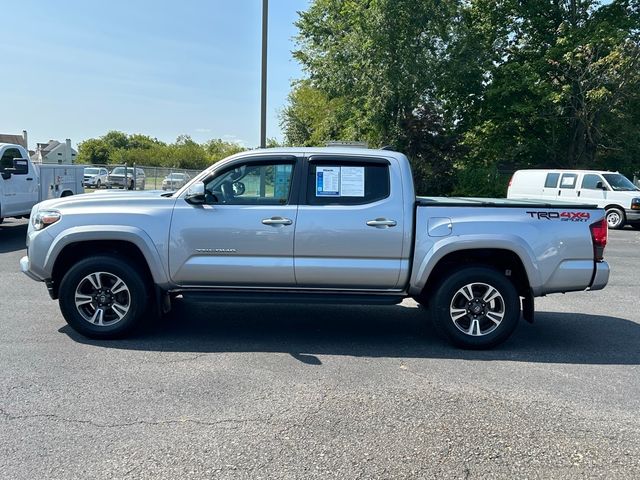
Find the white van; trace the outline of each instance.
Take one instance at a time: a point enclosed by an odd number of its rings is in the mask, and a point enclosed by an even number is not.
[[[520,170],[515,172],[509,183],[507,198],[516,199],[556,200],[586,204],[595,204],[599,207],[606,209],[609,228],[614,229],[619,229],[628,224],[640,230],[640,189],[623,175],[617,172],[585,170]]]

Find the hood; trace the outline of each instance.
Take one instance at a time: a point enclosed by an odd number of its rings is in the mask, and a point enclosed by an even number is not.
[[[158,203],[163,204],[170,202],[175,201],[175,198],[164,196],[167,193],[161,190],[141,191],[113,190],[108,190],[71,196],[55,199],[46,200],[38,204],[38,209],[50,209],[63,210],[69,208],[82,207],[93,208],[103,210],[106,208],[113,207],[115,211],[121,210],[133,205],[141,205]]]

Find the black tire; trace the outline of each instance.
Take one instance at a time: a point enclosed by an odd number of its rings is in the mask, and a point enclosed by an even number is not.
[[[135,184],[134,186],[134,182],[135,181],[131,180],[129,185],[128,190],[134,190]]]
[[[458,347],[468,349],[488,349],[494,347],[507,340],[516,328],[520,315],[520,299],[512,282],[498,271],[487,267],[476,266],[463,268],[453,272],[440,283],[431,297],[429,303],[430,316],[437,327],[451,343]],[[489,287],[498,292],[498,297],[491,299],[492,291],[485,287]],[[498,323],[490,318],[502,318]],[[471,285],[471,291],[462,288]],[[458,315],[454,321],[454,315]],[[475,318],[473,312],[477,313]]]
[[[101,181],[99,180],[97,180],[95,187],[96,191],[97,190],[101,188]]]
[[[623,211],[618,208],[613,207],[606,210],[606,217],[608,228],[614,230],[618,230],[623,228],[625,224],[625,215]]]
[[[136,265],[127,263],[119,258],[107,255],[99,255],[82,260],[72,266],[62,279],[59,290],[59,305],[65,320],[75,331],[89,338],[104,339],[122,338],[141,325],[149,304],[149,294],[143,278],[136,270]],[[107,306],[100,308],[98,297],[100,291],[106,294],[100,297],[108,302],[110,296],[121,310],[118,310]],[[76,307],[76,293],[87,298],[96,294],[94,300],[81,306]],[[87,276],[100,272],[100,279],[98,283],[104,290],[97,290]],[[114,277],[121,280],[127,289],[125,292],[115,293],[118,287],[115,283],[109,284]],[[87,317],[102,308],[103,314],[93,322]],[[122,306],[127,306],[127,311],[120,317],[123,310]],[[108,289],[115,287],[112,292]]]

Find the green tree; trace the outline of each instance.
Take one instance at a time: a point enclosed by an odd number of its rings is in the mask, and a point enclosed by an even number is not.
[[[287,143],[317,144],[327,140],[364,140],[371,146],[389,146],[408,152],[416,168],[417,183],[422,193],[445,193],[452,185],[453,161],[451,155],[452,140],[443,119],[442,105],[436,96],[435,80],[440,60],[439,55],[449,35],[448,25],[455,18],[458,6],[454,0],[381,0],[355,1],[316,0],[298,21],[298,50],[293,53],[308,74],[308,80],[295,84],[283,113],[282,121]]]
[[[89,139],[80,143],[78,149],[78,154],[77,159],[78,163],[107,165],[110,161],[111,149],[107,143],[101,139]]]

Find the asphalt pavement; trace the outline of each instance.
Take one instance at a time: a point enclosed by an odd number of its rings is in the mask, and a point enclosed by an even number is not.
[[[0,228],[0,479],[163,478],[323,479],[380,478],[639,478],[640,470],[640,231],[613,231],[605,254],[613,269],[610,284],[605,290],[537,298],[535,324],[521,322],[511,340],[494,350],[479,352],[460,351],[448,345],[430,327],[424,311],[411,301],[389,307],[196,304],[177,302],[171,315],[134,338],[118,341],[90,341],[68,328],[55,302],[50,300],[44,286],[19,273],[18,260],[24,253],[25,221],[6,220]]]

